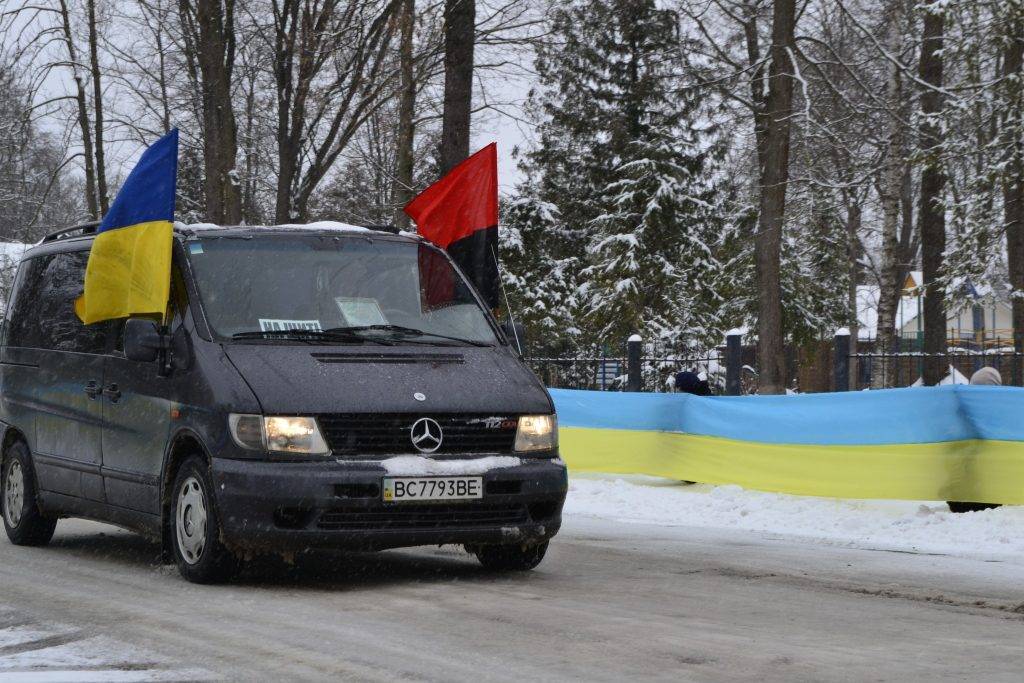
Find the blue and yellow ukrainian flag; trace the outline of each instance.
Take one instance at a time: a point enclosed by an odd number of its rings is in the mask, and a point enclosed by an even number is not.
[[[622,474],[633,473],[713,484],[737,484],[746,488],[791,494],[846,498],[964,501],[1021,505],[1024,497],[1024,389],[1014,387],[952,386],[779,396],[707,397],[676,394],[550,390],[558,415],[562,456],[571,470]]]
[[[75,301],[75,311],[85,324],[135,315],[164,315],[169,295],[179,132],[175,129],[153,144],[144,152],[131,172],[97,230],[90,254],[84,282],[84,294]]]

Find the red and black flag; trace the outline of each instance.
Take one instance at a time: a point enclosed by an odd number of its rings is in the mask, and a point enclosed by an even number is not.
[[[497,143],[492,143],[460,163],[445,176],[418,195],[404,207],[404,211],[416,222],[419,234],[448,252],[452,258],[473,283],[491,309],[497,308],[499,303],[499,286],[497,264],[498,189],[497,174]]]

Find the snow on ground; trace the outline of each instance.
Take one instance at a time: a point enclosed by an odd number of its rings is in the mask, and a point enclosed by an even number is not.
[[[1024,505],[953,515],[944,502],[920,502],[834,499],[794,496],[746,490],[736,486],[687,485],[663,479],[635,476],[622,477],[573,473],[570,478],[570,489],[565,509],[566,515],[613,520],[620,522],[710,528],[741,529],[793,537],[810,542],[841,546],[975,557],[996,557],[1024,564]]]
[[[10,606],[0,604],[0,683],[11,681],[25,682],[62,681],[98,681],[102,682],[208,680],[218,678],[210,672],[197,667],[181,667],[167,657],[105,635],[95,633],[95,629],[62,623],[38,622],[30,615]]]

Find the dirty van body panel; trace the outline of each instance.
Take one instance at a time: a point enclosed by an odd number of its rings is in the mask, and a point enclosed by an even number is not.
[[[38,350],[4,346],[0,352],[0,419],[4,424],[4,432],[13,427],[23,436],[30,450],[35,451],[36,388],[38,384],[39,365]]]
[[[103,377],[102,357],[40,349],[8,347],[4,349],[3,378],[0,388],[3,410],[2,420],[17,429],[25,438],[34,458],[34,465],[39,486],[44,490],[103,501],[103,491],[100,473],[101,457],[101,406],[98,400],[89,397],[84,390],[90,382],[99,385]]]
[[[259,405],[251,391],[225,356],[220,344],[198,342],[190,348],[189,368],[161,376],[156,363],[142,363],[115,356],[108,357],[108,380],[124,379],[119,401],[106,407],[104,426],[103,471],[108,504],[103,511],[81,512],[74,501],[62,500],[53,503],[53,507],[75,514],[109,521],[159,537],[163,501],[169,493],[164,490],[170,483],[166,475],[173,449],[182,439],[196,444],[196,455],[223,458],[251,458],[263,456],[240,448],[232,441],[228,428],[226,406],[236,406],[245,412],[259,412]]]
[[[39,352],[39,371],[35,379],[36,443],[34,458],[40,489],[101,501],[105,500],[101,475],[102,453],[102,394],[86,394],[87,386],[101,387],[104,377],[104,357],[96,355],[47,350]]]
[[[256,394],[264,408],[280,414],[444,412],[449,413],[508,413],[521,414],[554,412],[549,397],[534,375],[506,347],[438,346],[310,346],[255,344],[231,344],[225,346],[225,352]],[[417,400],[413,394],[422,394],[425,400]]]
[[[217,406],[235,406],[248,412],[259,412],[259,406],[251,391],[226,358],[220,345],[197,339],[181,346],[187,355],[178,368],[162,375],[158,364],[133,361],[120,356],[107,357],[107,383],[118,383],[121,393],[119,400],[104,405],[103,469],[109,503],[150,514],[161,514],[162,485],[167,483],[163,475],[171,450],[180,437],[199,443],[200,455],[205,453],[223,457],[252,457],[251,453],[243,451],[234,444],[227,429],[227,412]],[[180,334],[192,336],[192,322],[187,320]]]
[[[112,356],[106,359],[106,382],[108,387],[116,387],[117,399],[109,398],[104,402],[103,457],[103,471],[108,502],[115,505],[152,514],[160,513],[159,498],[160,471],[163,465],[163,454],[169,433],[171,409],[177,402],[175,398],[181,383],[170,378],[160,377],[156,363],[140,363]]]

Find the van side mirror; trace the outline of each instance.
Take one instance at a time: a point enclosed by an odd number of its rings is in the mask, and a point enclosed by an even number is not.
[[[510,319],[506,319],[501,325],[502,330],[509,341],[517,350],[521,356],[525,355],[526,343],[526,327],[522,323],[514,322]]]
[[[125,357],[131,360],[145,362],[151,362],[156,360],[160,351],[165,345],[164,339],[154,321],[141,318],[131,318],[126,321],[124,332],[124,349]]]

